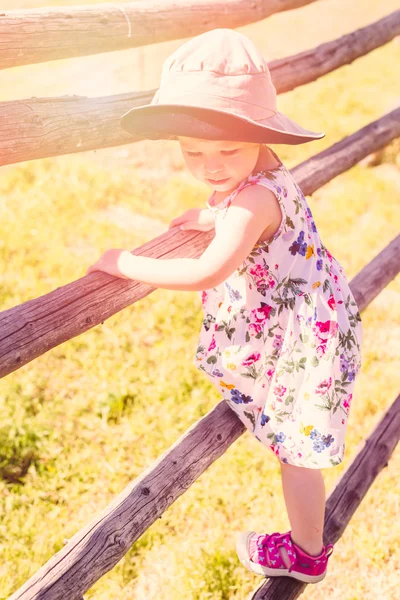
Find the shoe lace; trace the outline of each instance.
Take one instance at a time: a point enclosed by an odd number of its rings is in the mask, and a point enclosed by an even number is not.
[[[288,537],[289,533],[280,534],[278,531],[272,534],[262,534],[257,537],[257,547],[263,551],[269,566],[271,566],[271,556],[274,552],[276,556],[278,556],[283,566],[287,568],[281,554],[278,549],[281,547],[285,547],[289,559],[291,564],[287,572],[291,572],[296,563],[296,553]]]

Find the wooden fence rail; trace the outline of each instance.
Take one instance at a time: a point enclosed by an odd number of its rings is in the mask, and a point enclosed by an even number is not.
[[[217,27],[232,28],[246,25],[266,18],[274,14],[311,4],[317,0],[226,0],[222,3],[208,0],[138,0],[134,2],[121,4],[113,3],[72,7],[59,7],[2,11],[0,5],[0,69],[67,58],[125,49],[193,36]]]
[[[119,561],[142,534],[245,431],[245,426],[223,400],[194,425],[148,469],[126,487],[104,511],[79,532],[12,596],[9,600],[81,600],[84,593]],[[21,65],[120,49],[196,35],[213,27],[237,27],[262,19],[274,13],[311,4],[312,0],[227,0],[222,4],[208,0],[153,1],[140,0],[129,4],[0,12],[0,69]],[[133,106],[150,102],[155,90],[97,98],[78,97],[38,98],[0,103],[0,166],[28,160],[126,144],[136,140],[118,126],[121,115]],[[10,373],[52,348],[84,332],[156,289],[140,282],[120,280],[98,271],[46,294],[0,313],[0,377]],[[336,542],[378,474],[387,464],[400,437],[400,395],[378,424],[328,497],[325,511],[324,544]],[[368,26],[307,51],[269,63],[274,83],[279,94],[314,80],[388,42],[400,33],[400,10]],[[400,109],[396,109],[292,169],[292,173],[305,195],[309,195],[326,183],[400,136]],[[361,312],[400,271],[400,234],[349,283]],[[159,258],[198,257],[214,237],[214,232],[180,232],[174,228],[136,249],[134,253]],[[301,594],[306,585],[290,578],[277,578],[263,582],[252,596],[253,600],[292,600]]]
[[[122,558],[132,545],[195,480],[245,431],[244,425],[223,400],[193,426],[148,469],[124,489],[107,508],[80,531],[14,594],[8,600],[78,600],[103,575],[114,567]],[[359,452],[327,499],[324,530],[324,544],[337,542],[349,521],[378,474],[387,465],[391,455],[398,442],[400,429],[400,395],[389,409],[366,441],[363,450]],[[258,599],[289,600],[297,598],[307,584],[285,578],[279,578],[279,582],[271,580],[263,584],[254,597]]]
[[[140,282],[115,278],[103,272],[94,272],[40,297],[4,311],[0,313],[0,377],[12,372],[56,346],[90,329],[121,310],[151,293],[155,288]],[[305,195],[309,195],[336,176],[350,168],[365,156],[388,143],[391,139],[400,136],[400,108],[392,112],[297,166],[291,171]],[[198,258],[214,237],[215,232],[183,232],[174,228],[137,248],[133,253],[159,258]],[[379,257],[372,284],[368,283],[368,278],[363,277],[356,292],[356,301],[375,295],[400,271],[399,235]]]
[[[0,166],[30,160],[116,146],[139,141],[120,127],[120,117],[131,108],[150,102],[156,90],[137,93],[128,93],[111,96],[89,98],[80,96],[69,96],[50,98],[34,98],[12,101],[0,102]],[[283,93],[310,82],[343,66],[387,43],[400,33],[400,10],[372,24],[312,49],[268,63],[273,81],[278,93]]]
[[[350,465],[343,473],[332,492],[327,498],[324,525],[324,543],[336,543],[340,538],[362,500],[381,470],[386,467],[391,456],[399,440],[400,428],[400,394],[375,427],[369,437],[362,442],[363,448],[355,457]],[[293,600],[302,594],[307,584],[288,578],[282,577],[261,582],[260,586],[252,596],[252,600]]]

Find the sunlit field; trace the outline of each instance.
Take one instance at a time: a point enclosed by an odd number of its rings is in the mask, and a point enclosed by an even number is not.
[[[0,381],[0,599],[5,600],[145,469],[173,444],[187,429],[220,401],[220,394],[192,364],[203,317],[198,293],[160,289],[85,333],[44,354]],[[0,310],[8,309],[74,281],[109,248],[135,248],[166,231],[171,220],[189,208],[204,206],[209,191],[187,173],[175,142],[144,142],[109,149],[26,162],[0,169]],[[235,552],[236,530],[287,531],[290,527],[286,513],[277,458],[246,432],[162,515],[133,546],[117,566],[99,580],[83,597],[98,600],[244,600],[261,579],[241,566]],[[343,266],[350,280],[399,233],[400,141],[394,141],[370,165],[365,160],[307,198],[323,242]],[[398,104],[399,88],[394,69],[400,58],[400,43],[395,41],[314,82],[278,97],[278,109],[310,129],[327,133],[324,139],[301,146],[272,146],[289,169],[393,109]],[[308,586],[301,597],[307,600],[396,600],[400,584],[399,453],[396,449],[387,467],[380,473],[336,546],[324,581]],[[363,365],[356,387],[346,441],[346,456],[341,466],[323,471],[328,495],[399,391],[400,278],[394,279],[361,314],[364,328]],[[129,69],[130,61],[137,63],[139,49],[15,68],[1,73],[0,101],[69,94],[100,96],[156,87],[162,61],[182,40],[147,47],[142,57],[143,72]],[[384,16],[397,7],[397,2],[328,0],[241,28],[271,58],[284,57],[337,37]],[[1,9],[78,5],[79,1],[3,1]]]

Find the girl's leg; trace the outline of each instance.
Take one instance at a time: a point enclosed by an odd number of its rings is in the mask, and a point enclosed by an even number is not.
[[[312,469],[295,466],[279,461],[281,466],[282,484],[284,496],[291,528],[291,537],[294,543],[308,554],[313,555],[319,555],[323,548],[323,532],[325,508],[325,488],[323,476],[319,469]],[[284,557],[286,550],[281,548]]]

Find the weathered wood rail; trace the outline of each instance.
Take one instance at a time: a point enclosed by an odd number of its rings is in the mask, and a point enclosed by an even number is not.
[[[54,347],[90,329],[121,310],[151,293],[155,288],[141,282],[118,279],[101,272],[94,272],[46,294],[0,313],[0,378],[12,372]],[[336,176],[349,169],[361,159],[400,135],[400,109],[397,109],[290,170],[304,193],[309,195]],[[135,250],[134,254],[158,258],[199,257],[213,238],[215,232],[183,232],[174,227]],[[371,298],[371,294],[378,294],[400,270],[399,235],[376,260],[377,264],[373,286],[365,290],[366,280],[360,284],[360,295]]]
[[[131,108],[150,102],[156,90],[150,90],[145,92],[120,94],[113,96],[94,97],[68,96],[49,98],[34,98],[12,101],[0,102],[0,166],[35,159],[81,152],[131,143],[140,139],[130,135],[119,126],[120,117]],[[273,81],[278,93],[283,93],[313,81],[343,66],[348,64],[392,40],[395,36],[400,34],[400,10],[372,24],[312,49],[268,63]],[[0,31],[0,62],[2,56]]]
[[[9,600],[78,600],[99,578],[113,567],[151,524],[245,431],[245,427],[223,400],[194,425],[148,469],[126,487],[113,502],[80,531],[12,596]],[[306,5],[316,0],[226,0],[223,4],[202,0],[183,0],[178,4],[173,0],[139,1],[127,4],[0,12],[0,69],[21,65],[126,48],[194,35],[215,27],[236,27],[265,18],[274,13]],[[38,98],[0,103],[0,165],[130,143],[136,140],[117,126],[121,115],[133,106],[150,102],[155,90],[97,98],[76,97]],[[0,376],[4,376],[65,341],[81,334],[154,291],[150,285],[118,279],[99,272],[83,277],[42,296],[0,313]],[[399,438],[400,428],[400,395],[388,409],[327,499],[323,543],[336,542],[378,474],[387,464]],[[400,10],[372,24],[300,54],[269,62],[271,74],[278,93],[294,89],[349,63],[391,40],[400,33]],[[326,183],[400,136],[400,109],[396,109],[290,170],[306,196]],[[361,312],[400,271],[400,234],[388,244],[349,284]],[[214,233],[181,232],[174,228],[136,249],[133,253],[160,258],[198,257],[211,241]],[[299,597],[306,585],[289,578],[275,578],[262,583],[252,596],[254,600],[289,600]]]
[[[210,29],[219,27],[234,28],[262,20],[274,14],[311,4],[317,0],[240,0],[225,0],[221,3],[210,0],[145,0],[136,0],[135,2],[120,4],[115,3],[70,7],[42,8],[5,11],[0,11],[0,69],[73,57],[119,50],[197,35]]]
[[[390,458],[399,440],[400,430],[400,394],[364,441],[364,446],[344,472],[332,492],[327,496],[324,525],[324,543],[336,543],[340,538],[355,512],[381,470],[387,466]],[[282,577],[261,582],[260,586],[251,596],[251,600],[293,600],[301,595],[306,588],[306,584],[286,577]]]
[[[217,406],[195,424],[165,453],[149,468],[123,490],[106,509],[81,530],[12,596],[8,600],[73,600],[80,597],[103,575],[115,566],[127,552],[131,546],[172,503],[193,484],[196,479],[245,431],[244,425],[225,402],[221,401]],[[400,395],[386,413],[366,441],[365,445],[344,473],[333,492],[327,498],[324,529],[324,543],[335,543],[340,537],[349,521],[378,474],[387,465],[391,455],[398,442],[400,429]],[[280,578],[263,584],[254,597],[258,599],[279,600],[297,598],[307,585],[287,578]]]

